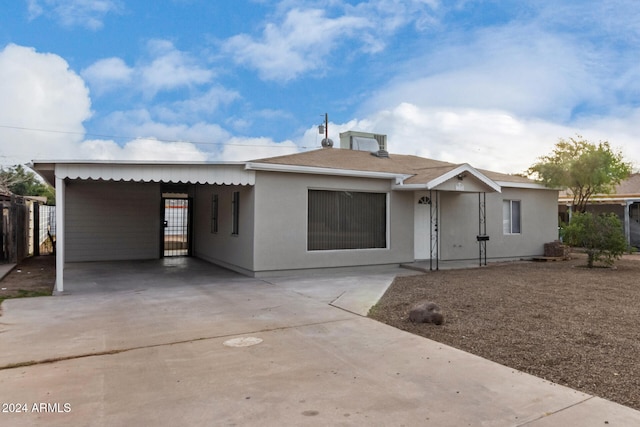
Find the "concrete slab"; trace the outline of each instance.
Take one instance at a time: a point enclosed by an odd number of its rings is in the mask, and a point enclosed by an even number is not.
[[[14,269],[16,265],[15,263],[10,263],[8,264],[0,264],[0,281]]]
[[[421,273],[397,267],[388,267],[375,271],[365,271],[347,270],[339,273],[333,272],[302,276],[288,276],[263,279],[277,286],[325,303],[352,313],[363,316],[367,315],[371,307],[377,303],[397,276],[422,274]]]
[[[279,284],[274,285],[219,270],[205,263],[194,263],[192,271],[186,266],[140,265],[141,273],[127,272],[136,265],[106,263],[70,268],[69,295],[9,301],[0,320],[1,365],[64,355],[64,360],[0,369],[0,403],[7,403],[7,411],[0,410],[0,425],[47,426],[85,425],[94,426],[127,425],[388,425],[498,426],[603,425],[640,425],[639,412],[540,379],[326,304],[326,300],[339,290],[323,290],[319,276],[317,286],[307,283],[309,296]],[[262,343],[247,347],[227,347],[223,343],[231,337],[258,337]],[[18,403],[25,411],[15,414]],[[351,278],[343,283],[356,287]]]
[[[66,272],[66,290],[64,296],[14,299],[3,302],[3,315],[0,319],[0,367],[30,361],[39,361],[193,340],[304,325],[350,318],[349,313],[343,312],[310,298],[301,298],[297,294],[256,279],[245,277],[198,260],[184,258],[177,260],[131,263],[98,263],[71,265]]]

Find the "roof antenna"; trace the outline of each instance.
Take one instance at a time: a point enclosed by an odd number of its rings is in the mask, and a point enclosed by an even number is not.
[[[325,119],[324,123],[320,124],[318,127],[319,134],[324,134],[325,138],[321,141],[321,144],[323,148],[329,148],[333,147],[333,142],[332,140],[328,138],[328,115],[326,112],[324,115]]]

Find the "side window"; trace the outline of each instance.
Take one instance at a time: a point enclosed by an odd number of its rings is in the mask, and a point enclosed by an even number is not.
[[[240,192],[236,191],[237,192],[233,192],[232,201],[232,235],[239,235],[239,208],[240,196]]]
[[[218,216],[219,208],[219,201],[218,194],[213,194],[212,196],[211,207],[211,233],[217,233],[218,231],[218,222],[219,214]]]
[[[504,234],[521,234],[521,202],[516,200],[503,200],[503,230]]]

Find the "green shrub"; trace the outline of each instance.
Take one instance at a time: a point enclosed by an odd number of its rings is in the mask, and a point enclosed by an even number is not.
[[[575,213],[570,222],[563,230],[563,234],[564,242],[572,246],[584,248],[588,256],[587,265],[590,269],[594,266],[594,262],[598,261],[610,266],[625,253],[628,248],[622,227],[622,223],[615,214],[604,214],[596,215],[588,213]]]

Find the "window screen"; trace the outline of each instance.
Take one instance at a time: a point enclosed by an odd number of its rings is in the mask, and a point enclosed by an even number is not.
[[[316,190],[308,190],[308,250],[364,249],[371,248],[386,248],[386,193],[378,193]]]
[[[503,200],[503,230],[504,234],[517,234],[521,233],[521,205],[520,201],[510,200]]]

